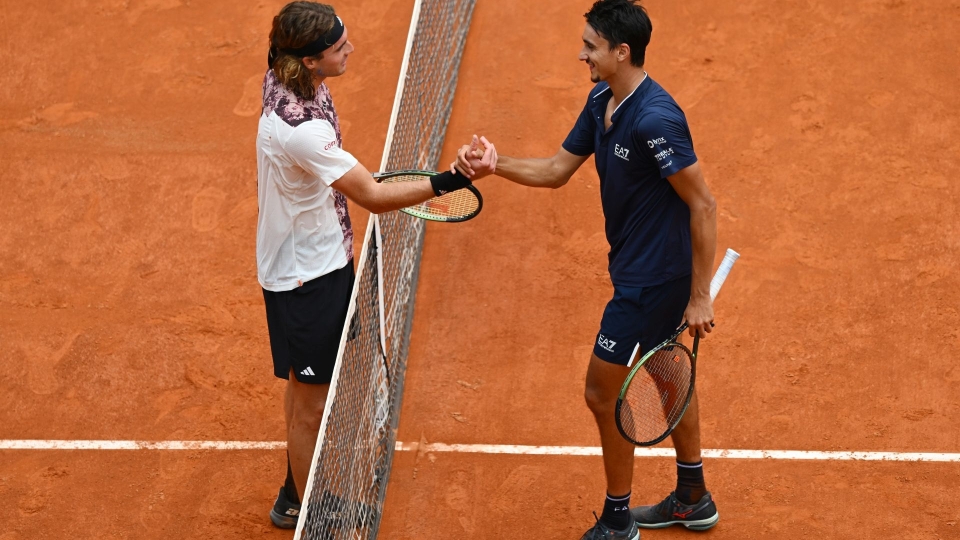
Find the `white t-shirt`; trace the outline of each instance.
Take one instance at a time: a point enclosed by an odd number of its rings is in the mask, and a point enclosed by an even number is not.
[[[353,259],[353,234],[345,197],[330,186],[358,163],[354,157],[342,149],[342,139],[331,96],[325,84],[321,84],[313,101],[306,103],[278,82],[272,70],[268,70],[264,80],[263,93],[263,110],[260,118],[257,141],[258,179],[258,202],[259,210],[256,251],[259,282],[264,289],[271,291],[289,291],[310,280],[344,267]]]

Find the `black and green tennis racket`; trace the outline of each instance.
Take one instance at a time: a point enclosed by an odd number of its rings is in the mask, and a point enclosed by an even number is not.
[[[412,206],[400,209],[400,211],[422,219],[441,222],[460,222],[469,220],[478,215],[483,205],[482,196],[475,186],[469,185],[463,188],[453,191]],[[418,170],[406,170],[386,173],[374,173],[373,177],[379,182],[386,183],[421,181],[437,174],[438,172]]]
[[[694,391],[699,334],[694,338],[692,351],[679,341],[680,336],[689,327],[685,321],[670,338],[644,354],[632,368],[623,385],[616,404],[616,424],[623,437],[637,446],[651,446],[665,439],[679,423],[689,404]],[[715,299],[739,254],[732,249],[728,249],[722,262],[711,282],[711,298]]]

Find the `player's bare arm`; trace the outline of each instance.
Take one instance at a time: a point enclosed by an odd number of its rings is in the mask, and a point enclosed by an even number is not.
[[[549,158],[515,158],[507,156],[500,156],[497,165],[496,174],[515,183],[532,187],[559,188],[566,184],[579,167],[585,162],[588,156],[577,156],[560,147],[556,154]]]
[[[699,163],[695,163],[667,178],[673,188],[690,209],[690,227],[693,263],[692,268],[691,296],[683,318],[688,322],[691,336],[698,334],[703,337],[712,330],[713,310],[710,294],[710,282],[716,250],[717,236],[716,203],[704,179]]]
[[[417,204],[433,197],[434,192],[430,181],[395,183],[378,183],[371,174],[362,164],[359,163],[333,183],[332,187],[368,211],[378,214]]]
[[[506,156],[499,156],[485,164],[478,158],[482,156],[485,160],[491,152],[496,157],[496,148],[483,137],[484,148],[478,149],[471,145],[464,145],[458,152],[458,160],[450,166],[472,179],[481,178],[489,174],[495,174],[513,182],[530,187],[559,188],[566,184],[575,172],[586,160],[589,156],[576,156],[561,147],[554,156],[547,158],[517,158]]]

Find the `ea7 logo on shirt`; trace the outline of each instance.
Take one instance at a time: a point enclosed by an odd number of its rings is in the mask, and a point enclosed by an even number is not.
[[[655,147],[655,145],[659,145],[666,144],[666,139],[663,137],[659,137],[661,138],[656,138],[652,140],[648,140],[647,143],[649,147],[651,149]]]
[[[329,150],[333,147],[337,145],[336,140],[332,141],[331,141],[324,146],[324,150]]]
[[[614,352],[614,348],[616,344],[616,342],[607,338],[603,334],[599,334],[598,339],[598,345],[609,352]]]
[[[629,149],[619,146],[619,144],[615,144],[615,155],[620,158],[629,161],[628,155]]]

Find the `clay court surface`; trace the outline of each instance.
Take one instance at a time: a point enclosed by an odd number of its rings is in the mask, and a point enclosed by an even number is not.
[[[960,453],[960,278],[960,186],[956,35],[960,35],[960,0],[648,2],[655,28],[646,68],[684,107],[705,174],[719,202],[720,251],[733,246],[743,255],[716,305],[718,328],[702,348],[698,380],[705,448]],[[115,0],[10,3],[0,20],[0,439],[282,441],[282,383],[272,377],[264,313],[253,257],[257,208],[254,142],[269,22],[283,2]],[[428,226],[399,435],[399,441],[510,445],[599,446],[599,436],[581,396],[587,362],[603,306],[611,294],[596,173],[591,160],[561,191],[530,190],[493,177],[479,181],[487,206],[474,222]],[[290,538],[266,518],[283,474],[283,450],[101,451],[0,450],[0,540],[55,538]],[[705,473],[723,519],[705,538],[960,538],[960,464],[707,459]],[[578,538],[602,508],[604,484],[600,457],[491,455],[403,451],[396,453],[381,539]],[[478,0],[442,160],[473,133],[487,135],[504,155],[548,156],[557,151],[592,87],[577,55],[587,1]],[[347,148],[372,170],[379,164],[412,7],[410,0],[359,0],[336,5],[357,48],[345,77],[330,81]],[[635,466],[634,504],[656,502],[673,488],[675,469],[671,458],[640,458]],[[647,539],[693,538],[696,534],[675,529],[643,533]],[[367,213],[353,208],[359,243]]]

